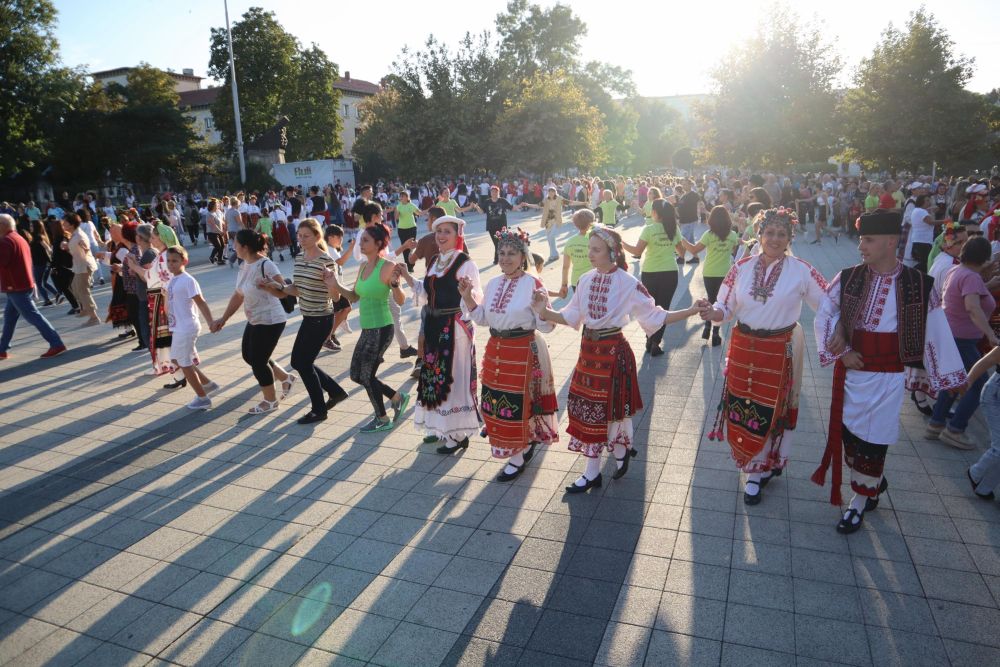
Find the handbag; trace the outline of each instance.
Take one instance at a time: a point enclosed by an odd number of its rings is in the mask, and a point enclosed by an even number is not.
[[[297,298],[293,295],[288,295],[278,298],[281,304],[283,309],[287,314],[291,314],[294,310],[297,304]],[[265,267],[262,260],[262,278],[267,279],[265,272]],[[286,285],[293,284],[291,280],[286,278],[284,281]]]

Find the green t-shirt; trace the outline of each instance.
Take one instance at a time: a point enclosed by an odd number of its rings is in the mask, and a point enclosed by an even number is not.
[[[454,199],[449,199],[446,201],[437,201],[435,205],[440,207],[445,210],[446,214],[453,217],[457,217],[457,204]]]
[[[619,205],[617,201],[613,199],[609,201],[604,201],[599,204],[598,207],[602,212],[602,223],[607,226],[614,226],[616,223],[616,213]]]
[[[937,236],[934,241],[927,260],[927,271],[932,266],[936,258],[942,251],[942,246],[944,238],[944,234],[943,232]]]
[[[258,220],[256,227],[256,231],[269,237],[273,237],[273,221],[268,217],[263,217]]]
[[[642,262],[642,271],[646,273],[670,271],[679,271],[676,259],[676,246],[680,241],[681,237],[678,225],[673,239],[668,237],[661,223],[655,222],[643,227],[639,239],[647,244]]]
[[[421,210],[418,207],[408,201],[407,203],[399,203],[396,207],[396,211],[398,215],[398,229],[410,229],[416,227],[415,218],[415,214]]]
[[[652,205],[653,200],[648,200],[643,206],[642,208],[646,224],[650,224],[653,219],[652,210]]]
[[[580,277],[585,273],[592,268],[589,258],[589,232],[586,234],[576,234],[566,241],[564,246],[563,253],[569,257],[571,261],[570,285],[574,287],[578,284]]]
[[[902,209],[904,204],[905,198],[900,190],[895,190],[891,195],[894,200],[895,200],[896,204],[896,208]]]
[[[720,239],[717,235],[710,231],[706,231],[699,240],[699,243],[705,246],[707,250],[706,258],[702,268],[703,277],[725,277],[730,269],[733,261],[733,251],[739,246],[739,236],[732,230],[725,240]]]
[[[866,211],[870,211],[874,210],[878,208],[879,198],[874,195],[870,194],[865,198],[864,205]]]

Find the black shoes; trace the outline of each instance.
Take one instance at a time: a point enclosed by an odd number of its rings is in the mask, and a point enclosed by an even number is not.
[[[526,464],[530,461],[533,456],[537,443],[532,442],[529,449],[524,455],[524,462],[519,466],[509,462],[506,464],[516,469],[511,473],[506,473],[506,466],[495,478],[497,482],[506,482],[511,481],[523,473]]]
[[[163,389],[174,389],[183,388],[187,386],[187,382],[186,378],[182,378],[176,381],[163,385]]]
[[[442,454],[449,455],[461,450],[467,449],[469,445],[469,439],[467,437],[450,448],[448,445],[441,445],[436,449],[437,453]]]
[[[926,416],[932,416],[933,412],[933,408],[930,404],[926,402],[922,404],[918,400],[916,395],[916,391],[911,391],[911,400],[920,412]]]
[[[873,498],[866,498],[865,512],[872,511],[877,509],[881,494],[887,490],[888,486],[887,479],[883,476],[882,480],[878,489],[877,495]]]
[[[416,349],[412,346],[410,346],[405,349],[401,350],[400,357],[404,359],[411,357],[416,357],[418,353]]]
[[[860,513],[853,508],[849,508],[836,527],[837,532],[843,534],[850,534],[859,530],[862,526],[864,513]]]
[[[581,486],[574,483],[572,485],[565,487],[567,494],[576,494],[583,493],[590,490],[592,488],[600,488],[602,485],[602,475],[599,473],[595,478],[591,480],[582,475],[582,477],[587,480],[586,484]]]
[[[297,420],[297,424],[305,425],[314,423],[326,420],[329,416],[326,414],[318,414],[312,411]]]
[[[716,347],[721,346],[722,342],[721,337],[719,333],[718,327],[713,327],[712,335],[711,340],[711,346]]]
[[[628,471],[630,459],[635,457],[637,454],[637,450],[633,448],[628,450],[625,456],[621,459],[616,458],[616,461],[620,462],[621,466],[612,474],[612,479],[617,480],[624,476]]]
[[[712,326],[711,322],[707,321],[704,324],[702,333],[701,334],[701,338],[705,340],[709,340],[710,334],[711,334]]]
[[[749,480],[745,483],[748,485],[752,484],[757,486],[758,492],[752,495],[744,491],[744,504],[750,506],[759,504],[762,499],[762,494],[761,489],[762,485],[760,482],[753,480]]]
[[[122,340],[126,339],[130,337],[136,336],[136,333],[134,329],[131,329],[127,331],[118,335],[118,339],[122,339]]]
[[[132,351],[138,351],[147,350],[148,348],[144,345],[140,343],[134,348],[132,348]]]
[[[987,494],[981,494],[976,491],[976,489],[979,483],[975,481],[972,476],[971,469],[967,469],[967,475],[969,480],[972,487],[973,493],[979,498],[986,500],[995,500],[995,495],[992,491]]]
[[[335,396],[331,395],[325,404],[327,410],[333,409],[336,405],[348,398],[348,394],[342,390],[341,393]]]

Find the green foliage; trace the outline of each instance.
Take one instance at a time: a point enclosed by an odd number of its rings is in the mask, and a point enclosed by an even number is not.
[[[891,25],[883,32],[879,43],[870,55],[861,61],[854,79],[855,87],[847,92],[840,107],[844,121],[845,157],[855,160],[870,168],[924,170],[929,171],[933,159],[947,169],[956,166],[984,146],[990,111],[985,97],[965,90],[964,85],[972,76],[972,61],[955,55],[952,41],[930,13],[922,7],[910,15],[904,30],[899,30]]]
[[[634,171],[643,172],[672,164],[672,157],[675,150],[684,144],[685,138],[681,125],[681,116],[677,111],[660,101],[640,98],[625,101],[637,112],[636,131],[637,139],[633,145],[635,156],[632,165]]]
[[[712,100],[697,109],[707,129],[702,139],[704,146],[703,153],[707,163],[778,169],[795,163],[821,161],[834,154],[839,134],[835,116],[836,98],[832,83],[841,66],[841,62],[816,26],[805,24],[786,8],[776,6],[759,25],[757,33],[732,48],[713,73],[716,94]]]
[[[338,67],[314,44],[304,49],[293,35],[284,29],[273,13],[254,6],[231,25],[244,145],[256,139],[273,126],[281,115],[289,117],[287,157],[289,161],[335,157],[343,150],[340,135],[342,125],[338,111],[340,104],[340,91],[333,87],[339,76]],[[214,121],[222,136],[223,149],[228,154],[235,152],[236,143],[226,30],[222,28],[212,28],[209,76],[224,82],[212,110]]]
[[[179,101],[179,96],[175,90],[174,81],[170,74],[162,70],[155,68],[144,62],[140,62],[138,66],[133,68],[129,73],[127,78],[128,84],[123,93],[129,107],[176,107]]]
[[[254,191],[265,192],[269,190],[279,191],[282,187],[281,183],[272,176],[268,167],[258,162],[251,161],[246,164],[246,182],[241,185],[238,167],[226,172],[226,184],[230,191]]]
[[[673,167],[690,171],[694,168],[695,162],[695,155],[691,148],[685,146],[677,149],[672,155],[671,162]]]
[[[578,53],[577,39],[585,37],[587,30],[585,23],[574,15],[569,6],[558,3],[546,9],[538,5],[529,5],[527,0],[510,0],[507,5],[507,11],[497,16],[496,27],[501,40],[500,58],[511,70],[520,74],[520,78],[531,78],[537,71],[576,70]]]

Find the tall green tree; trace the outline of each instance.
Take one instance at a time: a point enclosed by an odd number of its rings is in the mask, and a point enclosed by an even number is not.
[[[633,149],[635,156],[632,166],[633,170],[640,172],[646,172],[655,168],[671,165],[673,152],[683,145],[685,139],[681,124],[681,118],[678,112],[660,101],[646,98],[636,98],[622,102],[633,107],[637,115],[636,128],[637,137]]]
[[[253,6],[237,21],[232,24],[233,48],[240,102],[241,121],[244,146],[272,127],[282,115],[289,117],[287,160],[335,157],[342,149],[341,133],[342,123],[339,115],[340,91],[332,86],[339,76],[338,67],[315,45],[303,50],[297,39],[280,24],[274,14]],[[222,137],[222,144],[227,153],[234,153],[236,143],[226,30],[222,28],[212,28],[209,75],[223,82],[221,92],[212,108],[213,117]]]
[[[931,13],[922,7],[911,13],[903,31],[891,25],[883,31],[879,43],[870,55],[861,61],[854,78],[854,87],[845,94],[840,108],[844,121],[845,157],[858,161],[866,166],[888,169],[929,170],[933,160],[946,167],[959,163],[986,144],[988,128],[988,109],[984,97],[963,88],[973,74],[973,61],[955,54],[953,42]]]
[[[504,13],[497,15],[496,28],[501,40],[500,57],[511,70],[519,73],[521,77],[530,78],[538,71],[573,71],[577,69],[579,47],[577,38],[583,38],[587,32],[586,24],[574,14],[569,6],[559,3],[547,8],[521,0],[510,0]]]
[[[59,66],[58,45],[53,33],[56,15],[55,6],[48,0],[6,0],[0,4],[0,110],[0,177],[11,175],[23,169],[37,166],[45,160],[52,146],[51,139],[65,112],[72,107],[85,84],[82,72]]]
[[[835,154],[839,135],[835,112],[837,98],[833,87],[834,78],[841,68],[841,62],[817,26],[805,23],[786,7],[778,5],[773,7],[762,20],[755,34],[732,48],[713,72],[714,95],[711,101],[699,107],[698,111],[707,129],[702,137],[704,157],[708,163],[778,169],[797,163],[823,162]]]

